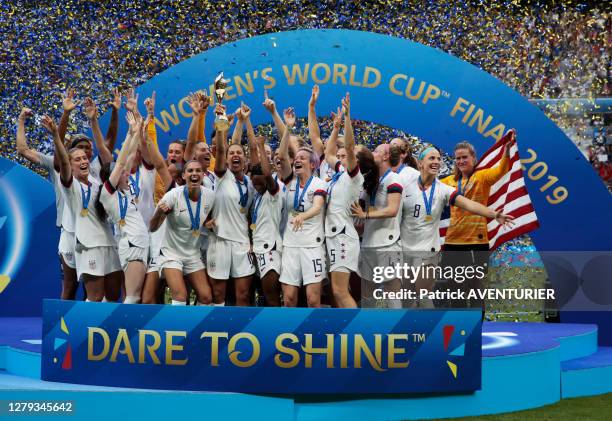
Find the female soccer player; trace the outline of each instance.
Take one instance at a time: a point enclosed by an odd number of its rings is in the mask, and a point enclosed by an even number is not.
[[[487,220],[481,216],[469,213],[462,209],[453,206],[451,210],[450,224],[446,233],[444,247],[444,257],[445,265],[453,266],[464,265],[472,265],[486,267],[489,259],[489,242],[487,224]],[[503,157],[497,166],[476,171],[477,162],[476,153],[473,145],[467,142],[460,142],[455,147],[455,167],[454,174],[443,179],[441,181],[456,189],[465,197],[486,206],[488,202],[490,189],[510,168],[510,146],[514,139],[514,133],[512,130],[512,141],[506,145]],[[463,288],[477,288],[481,285],[483,280],[477,279],[463,284]],[[484,313],[484,303],[476,301],[469,304],[474,307],[482,307]],[[453,305],[460,304],[454,301]]]
[[[383,285],[385,290],[393,292],[400,290],[400,280],[395,276],[380,277],[375,274],[382,267],[395,267],[401,265],[402,259],[400,236],[399,217],[402,189],[403,189],[399,175],[392,171],[390,162],[391,154],[399,154],[398,148],[391,148],[389,144],[381,144],[374,150],[373,157],[377,167],[367,172],[363,168],[366,210],[364,211],[359,204],[352,204],[352,215],[365,220],[360,260],[360,273],[363,279],[367,281],[363,286],[364,306],[371,306],[374,289],[372,282]],[[397,299],[392,299],[387,301],[391,308],[401,308],[401,301]],[[361,149],[359,153],[363,155],[364,161],[368,161],[367,149]]]
[[[305,285],[307,302],[309,307],[319,307],[321,298],[321,283],[325,277],[326,265],[324,242],[324,206],[326,194],[325,183],[313,174],[319,163],[315,153],[307,148],[300,148],[296,154],[293,165],[293,172],[289,162],[289,143],[292,129],[295,124],[295,114],[291,108],[284,111],[286,129],[282,137],[279,149],[279,156],[282,166],[282,171],[281,175],[286,185],[286,206],[289,210],[290,215],[283,235],[283,255],[280,281],[282,285],[285,306],[294,308],[297,304],[300,286]]]
[[[326,161],[336,170],[327,186],[327,209],[325,221],[325,228],[327,251],[330,266],[329,270],[334,298],[338,307],[347,308],[357,307],[356,303],[349,292],[349,280],[351,272],[358,272],[360,244],[358,234],[354,226],[351,211],[351,204],[358,202],[364,179],[360,171],[355,150],[355,143],[350,114],[350,97],[347,92],[346,97],[342,99],[342,111],[334,121],[334,130],[338,131],[343,113],[345,128],[344,132],[345,147],[338,150],[334,157],[333,151],[335,142],[328,141],[326,149]]]
[[[125,275],[125,281],[126,295],[123,303],[131,304],[141,302],[141,291],[145,276],[149,246],[149,232],[137,203],[138,196],[130,186],[130,175],[127,169],[131,167],[131,163],[146,128],[141,117],[135,117],[132,112],[128,112],[127,117],[129,128],[128,134],[112,170],[110,165],[103,165],[99,175],[103,183],[98,194],[97,200],[98,212],[103,220],[107,217],[117,227],[119,236],[118,247],[119,259]]]
[[[402,247],[404,251],[404,263],[416,268],[438,265],[438,251],[440,250],[439,227],[440,218],[447,205],[456,206],[468,212],[487,218],[496,218],[500,224],[511,224],[512,217],[490,209],[461,195],[459,191],[437,180],[440,169],[441,159],[439,151],[432,147],[428,147],[421,152],[418,159],[419,175],[411,178],[404,188],[403,195],[403,206],[401,230]],[[433,276],[420,276],[410,281],[415,283],[417,292],[423,288],[432,290],[435,280]],[[433,308],[433,303],[430,299],[418,300],[418,307]]]
[[[195,290],[198,305],[209,305],[212,301],[212,292],[204,271],[204,266],[201,261],[199,249],[200,231],[203,224],[212,208],[215,197],[215,192],[202,186],[203,169],[200,163],[192,160],[186,163],[183,169],[183,177],[185,185],[174,188],[164,195],[158,204],[150,223],[151,232],[155,232],[166,219],[166,227],[160,253],[160,265],[171,292],[173,305],[185,305],[188,298],[184,276]]]
[[[75,253],[77,276],[83,276],[88,301],[115,301],[119,299],[121,290],[122,273],[113,238],[110,228],[100,217],[91,200],[93,192],[99,190],[99,183],[88,180],[90,163],[85,152],[80,149],[72,149],[68,153],[59,138],[59,133],[55,122],[46,115],[42,121],[45,128],[52,134],[56,152],[59,156],[60,172],[60,178],[66,199],[66,205],[73,209],[75,213],[75,236],[76,240]]]
[[[61,298],[67,300],[75,300],[78,283],[75,267],[74,252],[74,217],[71,217],[71,210],[65,208],[61,185],[59,181],[59,173],[54,164],[54,157],[52,156],[43,154],[28,147],[25,130],[25,125],[26,119],[32,115],[32,111],[27,108],[23,108],[18,118],[16,142],[17,152],[31,162],[40,165],[48,171],[49,175],[49,180],[52,184],[55,192],[57,217],[56,215],[56,225],[60,230],[60,238],[58,246],[58,253],[62,267],[63,276]]]
[[[280,228],[283,204],[283,199],[280,186],[272,177],[271,166],[266,154],[265,146],[263,137],[258,137],[254,139],[259,157],[259,165],[252,165],[252,180],[256,193],[251,209],[251,221],[250,228],[252,230],[253,250],[267,306],[280,306],[279,278],[281,271],[282,238]]]
[[[216,201],[212,212],[213,230],[210,234],[207,256],[208,273],[211,279],[215,305],[225,305],[225,297],[226,285],[230,277],[234,279],[236,302],[238,306],[250,306],[250,286],[255,269],[250,252],[249,227],[247,216],[249,208],[254,196],[253,185],[245,174],[246,158],[242,146],[234,144],[227,146],[227,131],[217,131],[215,138],[216,151],[215,172],[218,178],[216,185]],[[215,113],[219,114],[223,112],[224,106],[218,104]]]

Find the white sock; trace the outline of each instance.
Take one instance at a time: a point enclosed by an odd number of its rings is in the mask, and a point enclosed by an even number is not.
[[[386,300],[389,308],[396,309],[401,309],[402,307],[402,301],[399,299],[390,299]]]
[[[86,298],[85,302],[93,302],[91,300],[87,299]]]
[[[123,303],[128,304],[135,304],[140,303],[141,299],[139,296],[126,296]]]
[[[435,308],[433,301],[431,298],[424,298],[419,300],[419,307],[422,308],[426,308],[431,309]]]
[[[102,303],[103,302],[108,302],[108,301],[106,297],[103,297]]]
[[[196,301],[196,306],[210,306],[215,304],[206,304],[199,302],[201,301]]]
[[[172,303],[170,304],[175,305],[184,306],[186,305],[186,301],[182,301],[172,300]]]
[[[225,302],[223,302],[218,304],[213,302],[212,305],[212,306],[219,307],[225,306]]]

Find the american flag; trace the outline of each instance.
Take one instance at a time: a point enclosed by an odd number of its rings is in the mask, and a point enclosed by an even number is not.
[[[504,145],[510,144],[510,170],[491,186],[487,207],[515,217],[513,227],[503,227],[494,218],[487,223],[490,250],[494,250],[503,243],[534,230],[540,226],[529,195],[525,185],[521,163],[515,138],[514,130],[510,130],[483,155],[476,167],[476,171],[499,165],[504,153]],[[442,245],[450,222],[450,208],[446,208],[442,216],[440,224],[440,238]]]

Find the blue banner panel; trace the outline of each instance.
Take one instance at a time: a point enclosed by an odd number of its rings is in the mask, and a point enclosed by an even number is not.
[[[184,307],[155,305],[132,305],[45,300],[43,311],[42,379],[51,381],[140,388],[292,394],[309,393],[367,393],[466,392],[481,389],[481,311],[318,309]]]
[[[32,171],[8,159],[0,158],[0,316],[29,316],[40,315],[42,308],[42,299],[50,297],[59,297],[61,290],[60,263],[57,252],[60,230],[56,226],[56,210],[54,192],[51,183]]]

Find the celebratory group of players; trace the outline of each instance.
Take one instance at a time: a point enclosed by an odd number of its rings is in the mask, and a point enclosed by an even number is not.
[[[227,130],[214,130],[210,149],[204,138],[204,120],[213,100],[201,91],[188,97],[193,116],[186,141],[171,142],[165,160],[157,147],[154,111],[155,94],[143,101],[148,115],[138,113],[138,96],[128,90],[124,106],[129,129],[116,159],[112,156],[122,103],[121,94],[115,90],[109,129],[105,137],[100,129],[96,104],[90,97],[81,104],[93,131],[93,141],[85,135],[65,136],[71,112],[79,105],[71,89],[63,96],[63,114],[58,124],[46,115],[41,122],[54,139],[54,157],[27,148],[24,122],[33,112],[25,107],[18,118],[17,147],[20,154],[48,169],[56,194],[57,226],[62,230],[58,249],[63,269],[62,299],[74,299],[79,282],[83,281],[88,301],[163,302],[163,279],[169,288],[174,306],[189,304],[190,290],[194,290],[196,305],[252,305],[256,280],[268,306],[298,306],[301,296],[309,307],[320,307],[322,291],[328,291],[331,306],[356,308],[359,299],[349,281],[358,274],[364,282],[363,297],[371,297],[375,288],[398,292],[403,280],[390,276],[375,284],[374,269],[404,263],[416,266],[436,264],[440,247],[439,220],[446,205],[453,206],[446,244],[459,250],[488,249],[486,218],[496,218],[500,224],[511,224],[512,217],[486,208],[489,187],[508,169],[508,147],[499,167],[475,172],[476,158],[472,145],[463,142],[455,149],[456,173],[441,182],[438,178],[442,158],[437,148],[424,148],[415,160],[406,141],[399,138],[378,145],[373,152],[355,142],[350,114],[350,98],[347,94],[334,114],[331,136],[324,142],[320,137],[315,107],[319,96],[319,86],[314,86],[309,102],[308,123],[310,144],[292,133],[296,119],[294,111],[286,108],[281,119],[273,100],[266,96],[263,106],[270,112],[282,142],[274,153],[263,137],[256,136],[250,121],[250,108],[243,103],[229,118],[236,121],[230,142]],[[433,288],[434,280],[418,279],[414,288]],[[409,306],[432,307],[431,301],[417,300]],[[248,140],[248,154],[241,141],[245,126]],[[225,106],[217,104],[214,111],[217,116],[225,114]],[[388,307],[402,307],[401,300],[388,300]]]

